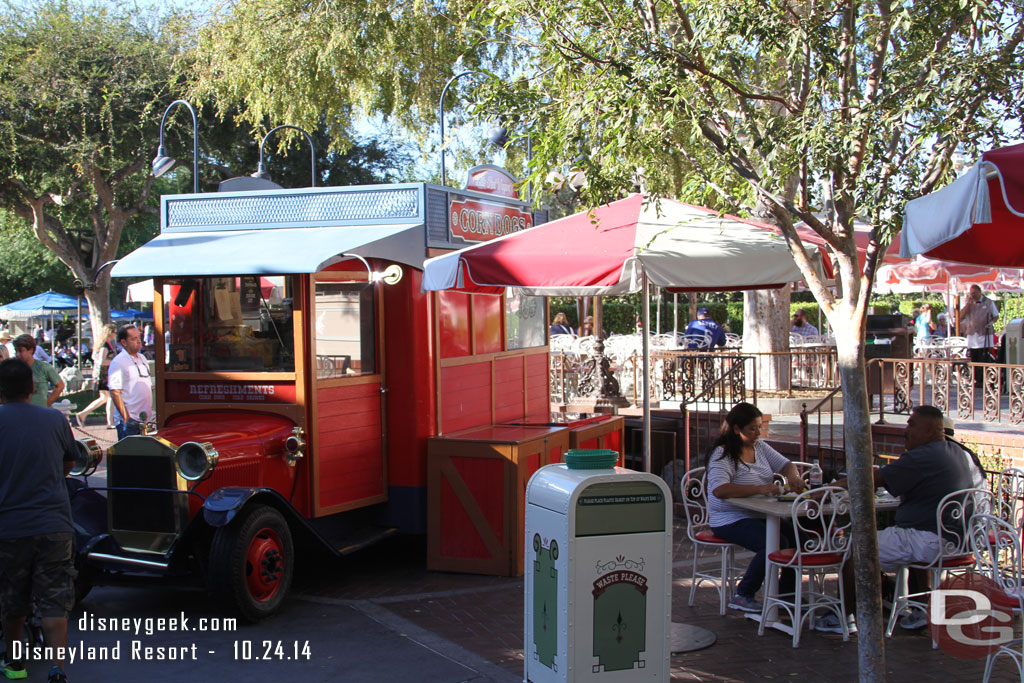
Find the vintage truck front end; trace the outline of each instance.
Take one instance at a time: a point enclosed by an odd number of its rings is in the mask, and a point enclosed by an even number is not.
[[[109,448],[106,455],[107,480],[104,533],[92,534],[79,560],[85,573],[96,570],[167,575],[199,574],[246,599],[240,608],[245,616],[257,617],[273,608],[286,591],[294,564],[291,535],[285,519],[294,515],[287,501],[294,495],[298,483],[296,465],[304,456],[303,431],[287,418],[252,412],[205,411],[177,415],[160,433],[126,437]],[[264,523],[241,534],[232,522],[246,506],[260,506]],[[76,507],[81,507],[89,491],[76,492]]]

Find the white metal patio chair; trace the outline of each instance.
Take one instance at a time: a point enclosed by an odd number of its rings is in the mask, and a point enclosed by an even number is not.
[[[811,477],[816,469],[818,473],[822,473],[822,468],[817,464],[801,461],[791,461],[792,464],[796,466],[799,474],[805,485],[809,487],[811,484]],[[773,474],[773,480],[777,483],[784,486],[787,483],[785,477],[780,473]]]
[[[979,574],[988,579],[1001,592],[985,591],[997,608],[1013,612],[1015,616],[1024,613],[1024,587],[1021,564],[1022,560],[1020,529],[995,515],[977,514],[971,520],[970,542]],[[1002,655],[1009,656],[1017,668],[1020,680],[1024,683],[1024,647],[1020,638],[1001,645],[997,650],[987,655],[983,681],[987,683],[990,679],[995,660]]]
[[[939,531],[940,549],[936,557],[927,563],[913,563],[900,567],[896,580],[896,586],[886,633],[891,637],[898,619],[905,611],[920,610],[928,615],[930,590],[909,594],[907,583],[910,568],[929,571],[932,586],[938,587],[944,575],[951,572],[967,572],[975,566],[975,560],[970,543],[971,526],[970,521],[973,514],[989,514],[994,508],[994,496],[992,492],[982,489],[969,488],[952,492],[941,499],[936,512],[936,527]],[[933,641],[933,648],[937,648],[937,642]]]
[[[711,336],[706,333],[701,334],[686,334],[680,335],[679,346],[681,348],[693,350],[708,350],[711,346]]]
[[[693,606],[697,588],[701,582],[709,582],[718,590],[720,601],[720,615],[725,615],[728,600],[736,582],[738,569],[733,565],[734,551],[737,546],[716,536],[710,528],[708,510],[708,497],[706,473],[706,467],[698,467],[686,472],[682,477],[680,489],[687,521],[687,533],[690,540],[694,545],[692,573],[692,582],[689,596],[688,605]],[[699,567],[699,559],[712,553],[718,553],[719,561],[717,569],[704,570]]]
[[[836,614],[842,627],[844,641],[849,639],[842,580],[838,581],[838,596],[831,596],[825,590],[825,575],[833,573],[840,574],[850,552],[850,505],[848,491],[838,487],[825,487],[799,495],[793,503],[792,521],[797,547],[779,550],[768,555],[769,572],[777,573],[782,569],[793,569],[797,574],[794,594],[764,595],[761,623],[758,634],[763,635],[769,611],[774,608],[785,610],[790,615],[793,631],[793,648],[798,647],[804,623],[814,617],[816,612],[827,611]],[[808,588],[804,588],[802,578],[805,573],[810,577]],[[765,585],[772,584],[769,577]]]

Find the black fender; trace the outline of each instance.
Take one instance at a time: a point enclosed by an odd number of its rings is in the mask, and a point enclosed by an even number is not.
[[[276,509],[282,514],[292,531],[294,537],[312,540],[323,547],[330,548],[330,544],[316,532],[307,519],[302,516],[285,497],[275,490],[261,487],[225,487],[216,490],[207,497],[202,507],[202,520],[208,528],[214,529],[228,525],[245,506],[253,504],[267,505]],[[192,527],[199,523],[199,514],[192,519]]]
[[[203,517],[206,523],[213,527],[219,527],[226,526],[249,501],[256,496],[275,495],[280,498],[279,494],[270,489],[255,487],[226,487],[218,489],[208,496],[203,505]],[[279,501],[284,503],[287,508],[292,508],[282,497]],[[274,505],[275,508],[281,505]]]
[[[339,557],[343,554],[323,530],[296,510],[289,501],[276,490],[258,487],[224,487],[215,491],[208,496],[203,506],[202,521],[197,514],[193,519],[190,527],[201,526],[203,522],[210,529],[227,526],[245,506],[253,504],[267,505],[275,508],[283,515],[297,543],[327,551],[331,555]],[[362,517],[369,513],[369,509],[338,513],[350,516],[354,514],[360,519],[360,525],[366,521]]]

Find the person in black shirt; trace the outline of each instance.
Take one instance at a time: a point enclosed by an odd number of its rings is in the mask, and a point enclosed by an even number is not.
[[[933,406],[921,405],[913,409],[904,432],[906,449],[899,459],[873,471],[875,487],[883,486],[893,495],[901,498],[895,517],[895,525],[878,532],[879,559],[883,571],[892,572],[908,564],[927,564],[936,558],[941,549],[936,520],[939,502],[948,494],[973,487],[971,468],[962,448],[956,443],[945,439],[943,413]],[[854,601],[852,561],[844,565],[844,584],[847,609],[853,609]],[[905,628],[917,628],[927,624],[918,610],[900,624]],[[824,623],[816,628],[829,631],[833,615],[824,615]],[[845,487],[848,481],[844,478],[833,485]]]

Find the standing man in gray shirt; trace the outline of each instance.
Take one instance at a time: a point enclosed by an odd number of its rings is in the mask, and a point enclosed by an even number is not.
[[[998,312],[994,303],[983,295],[979,286],[975,284],[971,286],[966,302],[960,312],[961,319],[966,336],[969,355],[971,362],[978,363],[985,363],[993,361],[989,351],[994,345],[994,323],[998,318]],[[981,368],[975,368],[975,386],[981,386]]]
[[[76,447],[69,423],[58,410],[34,406],[29,400],[33,390],[33,372],[23,360],[10,359],[0,362],[0,465],[0,610],[6,650],[0,657],[0,672],[8,679],[26,678],[25,662],[18,654],[15,643],[20,643],[22,629],[33,602],[41,619],[47,646],[53,648],[54,658],[48,678],[49,683],[66,683],[67,678],[63,670],[63,653],[67,639],[67,616],[74,603],[73,530],[69,498],[64,479],[71,470],[76,454]]]

